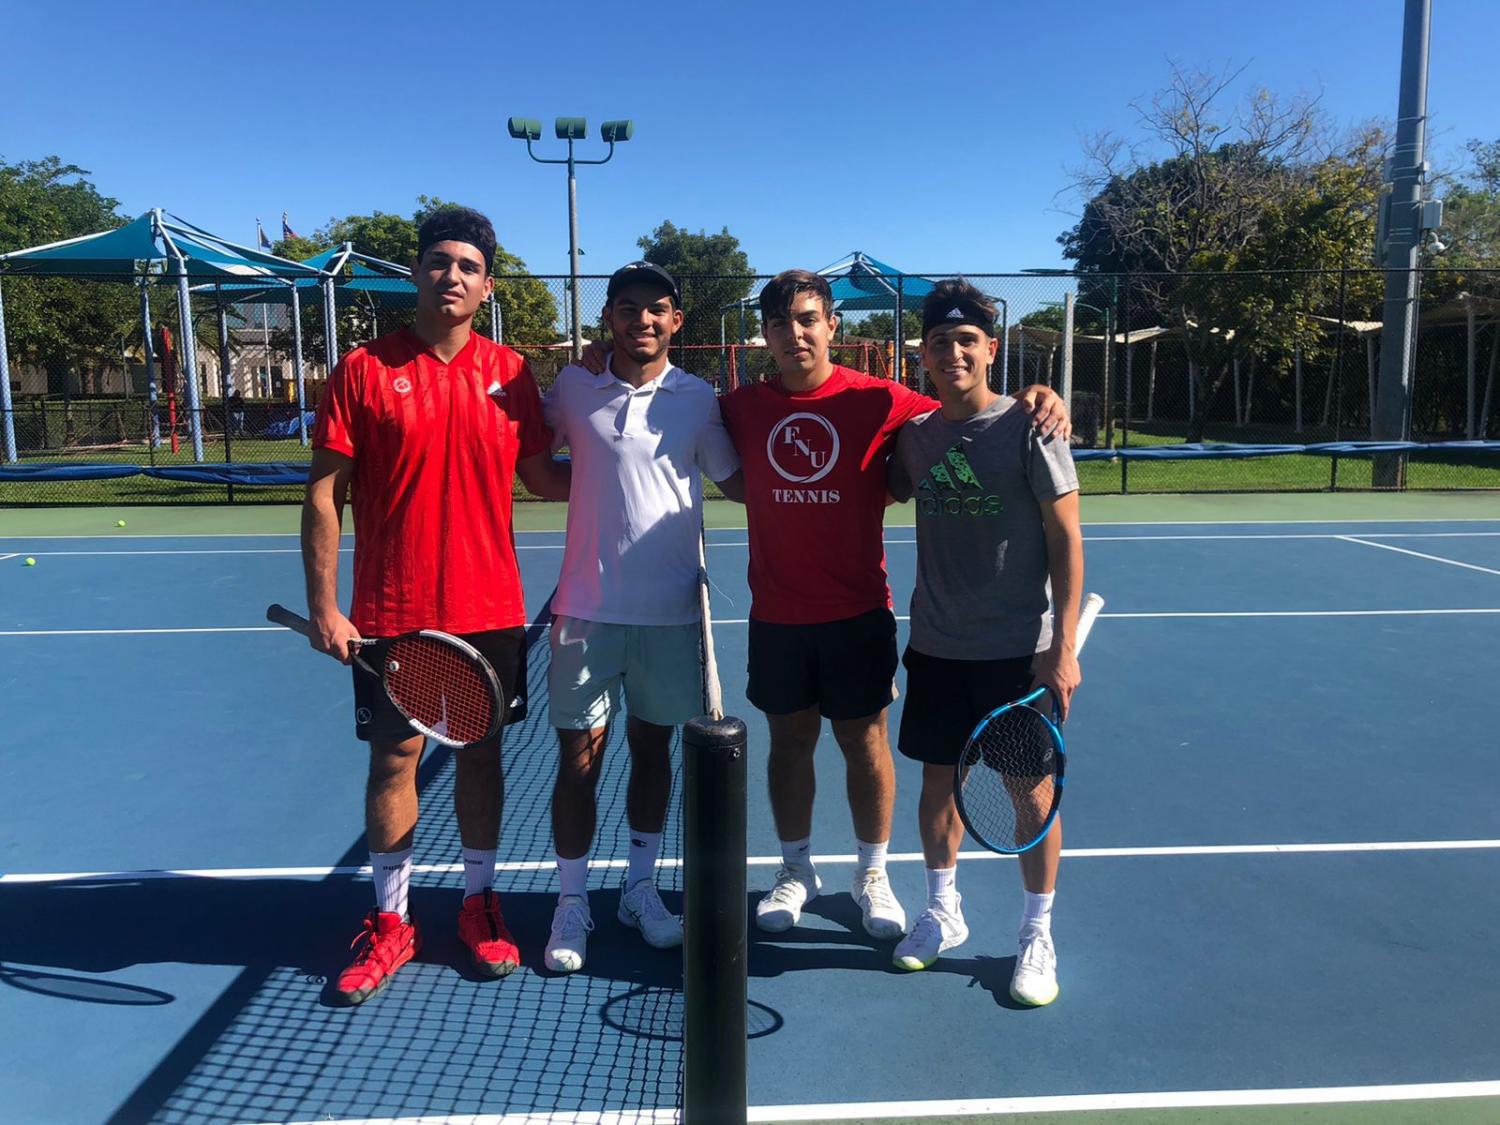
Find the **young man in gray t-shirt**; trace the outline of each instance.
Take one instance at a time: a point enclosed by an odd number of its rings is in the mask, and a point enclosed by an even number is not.
[[[899,501],[915,499],[918,555],[909,644],[903,660],[909,675],[898,744],[901,753],[924,763],[919,824],[927,870],[928,905],[893,954],[896,966],[921,970],[968,937],[956,888],[956,862],[963,831],[953,798],[953,770],[970,731],[987,712],[1044,683],[1053,686],[1064,718],[1080,676],[1074,641],[1082,592],[1083,560],[1076,477],[1067,443],[1039,437],[1013,399],[991,391],[987,378],[999,344],[994,335],[996,306],[965,280],[940,281],[924,303],[922,356],[943,407],[902,427],[889,466],[889,491]],[[1023,1004],[1048,1005],[1058,994],[1050,915],[1061,848],[1061,819],[1042,842],[1019,857],[1026,894],[1011,996]]]

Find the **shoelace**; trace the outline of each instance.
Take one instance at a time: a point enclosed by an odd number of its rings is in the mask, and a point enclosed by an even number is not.
[[[861,893],[869,899],[872,907],[888,910],[894,908],[897,904],[888,880],[881,874],[861,878]]]
[[[1055,960],[1055,954],[1050,938],[1043,934],[1036,934],[1023,941],[1019,959],[1021,967],[1036,972],[1046,972]]]
[[[376,948],[379,935],[378,924],[373,916],[366,916],[363,929],[352,939],[349,948],[354,949],[364,943],[356,955],[355,964],[366,962],[373,954]]]
[[[773,888],[766,897],[768,901],[776,905],[794,905],[800,895],[805,896],[807,888],[800,875],[783,865],[778,870]]]
[[[922,913],[913,928],[909,939],[920,946],[930,944],[941,945],[943,934],[943,928],[941,922],[931,910]]]
[[[577,904],[567,904],[562,910],[560,917],[554,919],[552,930],[553,936],[564,941],[576,939],[583,933],[595,929],[592,920],[585,908]]]
[[[670,913],[666,908],[659,895],[653,888],[649,888],[641,894],[635,897],[640,906],[635,912],[641,919],[654,921],[666,919],[671,917]]]

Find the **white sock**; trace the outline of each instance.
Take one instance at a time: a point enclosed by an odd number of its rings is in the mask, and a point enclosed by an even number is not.
[[[465,847],[462,852],[465,880],[464,898],[480,894],[492,886],[497,855],[497,849],[473,849]]]
[[[587,898],[588,855],[572,859],[565,858],[559,855],[556,859],[560,882],[559,897],[573,896]]]
[[[1055,892],[1038,894],[1027,891],[1023,894],[1025,900],[1021,927],[1023,931],[1029,927],[1045,932],[1050,932],[1050,918]]]
[[[857,839],[858,866],[860,871],[876,868],[884,870],[886,866],[888,847],[888,841],[876,843],[869,843]]]
[[[957,914],[959,907],[959,900],[956,888],[956,867],[943,869],[926,869],[926,876],[929,905],[935,905],[950,914]]]
[[[811,859],[810,837],[795,841],[781,841],[781,846],[784,865],[792,870],[804,873],[811,871],[813,866]]]
[[[652,879],[661,847],[662,832],[649,833],[638,831],[632,828],[630,832],[630,846],[626,884],[627,889],[644,879]]]
[[[399,914],[404,919],[408,916],[409,896],[413,849],[409,847],[399,851],[384,853],[370,853],[378,909],[382,912]]]

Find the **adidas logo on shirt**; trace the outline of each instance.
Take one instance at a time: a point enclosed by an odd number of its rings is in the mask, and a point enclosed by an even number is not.
[[[969,463],[962,442],[955,442],[944,454],[942,459],[930,467],[917,488],[917,501],[922,514],[933,516],[995,516],[1001,514],[1002,506],[997,494],[983,494],[983,485]]]

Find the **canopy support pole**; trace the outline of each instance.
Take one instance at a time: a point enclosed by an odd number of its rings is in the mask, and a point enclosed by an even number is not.
[[[14,420],[8,360],[8,348],[5,329],[3,294],[0,294],[0,413],[3,413],[3,433],[5,457],[7,463],[16,463],[18,455],[14,426]]]
[[[302,445],[307,447],[308,441],[304,406],[304,380],[302,328],[300,312],[300,298],[294,284],[290,290],[293,336],[293,345],[292,364],[297,391],[299,418],[299,437]]]
[[[324,313],[325,359],[327,376],[331,378],[338,356],[338,347],[335,322],[336,306],[333,277],[324,277],[322,286]]]
[[[175,264],[177,272],[180,327],[184,382],[187,390],[190,416],[190,431],[195,464],[203,462],[203,446],[202,423],[196,356],[196,347],[187,274],[184,261],[179,257]]]

